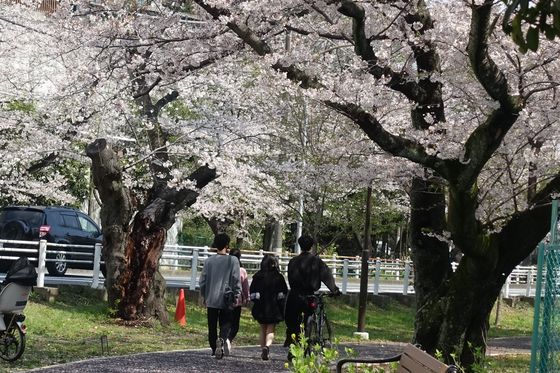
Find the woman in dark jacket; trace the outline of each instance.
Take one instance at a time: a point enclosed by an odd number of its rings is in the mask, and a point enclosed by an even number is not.
[[[252,310],[252,314],[255,320],[259,322],[260,326],[260,345],[262,349],[261,356],[263,360],[269,360],[269,348],[273,341],[276,324],[283,320],[284,308],[285,300],[288,289],[284,278],[279,271],[278,261],[274,255],[266,254],[261,262],[261,269],[253,276],[250,288],[250,299],[254,302]]]

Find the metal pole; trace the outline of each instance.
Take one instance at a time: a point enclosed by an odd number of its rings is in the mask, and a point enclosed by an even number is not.
[[[364,241],[362,251],[361,265],[360,284],[359,304],[358,323],[357,332],[365,332],[365,319],[367,302],[368,284],[368,279],[369,273],[368,269],[370,253],[370,231],[371,224],[370,220],[371,216],[371,204],[372,188],[370,184],[367,189],[366,202],[366,211],[364,233]]]
[[[537,352],[539,349],[539,335],[540,313],[541,294],[542,288],[542,278],[544,258],[544,243],[541,242],[538,246],[537,250],[538,252],[538,265],[536,286],[534,304],[534,311],[533,330],[531,348],[531,358],[530,373],[536,373],[536,364]]]

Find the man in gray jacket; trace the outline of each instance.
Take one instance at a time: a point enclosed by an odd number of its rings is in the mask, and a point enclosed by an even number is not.
[[[215,236],[212,246],[217,249],[217,254],[206,259],[199,282],[201,296],[207,309],[208,331],[208,338],[212,353],[217,359],[221,359],[224,355],[228,356],[231,349],[230,341],[227,339],[231,326],[233,310],[226,302],[224,295],[228,289],[236,300],[241,295],[240,270],[239,261],[234,257],[226,254],[229,248],[230,239],[228,235],[224,233],[220,233]],[[219,338],[217,330],[218,322],[220,327]]]

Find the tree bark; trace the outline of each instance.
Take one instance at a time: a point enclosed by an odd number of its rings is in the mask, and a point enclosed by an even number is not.
[[[92,179],[102,203],[100,207],[100,217],[103,234],[102,258],[105,262],[106,268],[106,277],[105,284],[108,295],[108,302],[111,309],[115,309],[121,293],[118,283],[118,279],[126,268],[125,247],[129,231],[129,225],[135,207],[129,191],[122,183],[122,169],[117,155],[107,143],[105,139],[97,139],[86,147],[86,154],[92,161],[91,169]]]
[[[99,192],[102,203],[101,210],[101,219],[104,236],[103,249],[103,258],[106,262],[108,299],[110,307],[117,310],[117,315],[126,320],[138,320],[154,318],[164,323],[168,323],[168,315],[165,305],[165,282],[159,271],[159,261],[164,247],[167,230],[173,225],[177,212],[193,204],[199,194],[196,190],[159,187],[151,191],[146,205],[137,212],[131,225],[132,216],[134,209],[130,192],[122,183],[122,171],[120,167],[118,155],[113,151],[104,139],[99,139],[86,147],[86,153],[92,160],[92,172],[95,185]],[[216,171],[206,166],[201,166],[188,177],[196,183],[196,188],[200,189],[216,178]]]
[[[198,192],[194,190],[169,188],[160,188],[150,194],[152,197],[144,208],[135,215],[130,234],[125,247],[125,256],[127,260],[127,266],[119,278],[119,285],[123,291],[118,308],[121,318],[133,320],[153,317],[164,323],[168,323],[168,315],[165,305],[165,281],[159,271],[159,262],[165,243],[167,230],[174,224],[177,212],[192,205],[198,196]],[[196,181],[196,187],[200,189],[216,178],[215,170],[203,165],[190,175],[189,179]]]

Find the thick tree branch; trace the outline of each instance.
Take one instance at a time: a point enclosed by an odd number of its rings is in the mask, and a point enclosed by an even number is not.
[[[521,100],[510,95],[506,78],[491,58],[488,49],[488,39],[490,27],[490,17],[492,5],[492,1],[486,1],[482,6],[473,6],[473,11],[469,41],[467,48],[472,67],[478,80],[490,97],[499,102],[500,107],[494,110],[488,117],[470,136],[465,145],[465,152],[463,162],[463,166],[457,169],[458,190],[466,190],[470,189],[484,166],[501,143],[503,139],[516,121],[522,108]]]
[[[441,71],[440,61],[436,46],[430,38],[426,38],[422,43],[409,42],[409,47],[412,49],[416,63],[418,85],[426,93],[419,98],[425,101],[416,101],[418,105],[412,108],[412,114],[413,124],[415,128],[427,129],[434,124],[445,122],[445,113],[442,95],[442,85],[439,79],[433,79],[434,75],[439,75]],[[405,14],[404,18],[411,30],[420,35],[424,35],[434,28],[434,22],[424,0],[419,0],[415,12],[410,12]],[[417,30],[416,24],[422,24],[421,28]]]
[[[177,99],[179,95],[178,91],[172,91],[157,101],[155,105],[154,106],[154,110],[155,108],[157,114],[159,114],[160,110],[166,105],[172,102]]]
[[[519,98],[511,96],[508,89],[508,83],[504,74],[499,69],[490,56],[488,49],[488,39],[490,31],[490,20],[493,0],[486,0],[483,5],[473,5],[470,34],[467,49],[468,55],[474,72],[478,80],[491,98],[499,102],[501,107],[508,111],[517,112],[522,109]]]
[[[258,55],[263,56],[270,54],[272,50],[269,45],[251,30],[251,29],[244,25],[240,25],[230,20],[226,25],[255,51]],[[216,20],[218,20],[222,17],[228,17],[232,14],[226,9],[222,9],[209,5],[203,0],[194,0],[200,6]]]
[[[161,82],[162,78],[158,76],[151,85],[146,85],[142,91],[136,92],[133,96],[134,99],[136,99],[142,96],[147,95]]]
[[[551,207],[550,202],[543,201],[544,203],[535,205],[531,208],[513,216],[496,236],[500,246],[498,270],[503,273],[508,273],[532,252],[550,229],[550,221]]]
[[[356,54],[360,56],[364,61],[368,63],[368,72],[376,78],[380,79],[385,77],[389,77],[388,87],[402,93],[409,99],[416,102],[425,102],[428,98],[425,91],[412,79],[404,72],[398,73],[394,72],[388,67],[379,66],[379,60],[372,48],[369,39],[365,33],[365,12],[362,6],[352,1],[345,0],[338,9],[340,13],[348,17],[352,18],[353,26],[353,36]]]
[[[367,136],[387,152],[395,156],[405,158],[411,161],[429,168],[437,172],[446,179],[449,175],[449,168],[455,161],[446,161],[439,158],[437,156],[428,154],[423,146],[410,140],[392,134],[386,131],[376,118],[355,104],[347,103],[344,104],[328,101],[324,103],[339,112],[353,121],[362,129]]]
[[[247,26],[238,24],[230,20],[226,25],[242,40],[247,44],[260,56],[271,55],[273,51],[271,47]],[[286,65],[279,61],[272,65],[272,68],[280,72],[286,73],[288,78],[293,81],[299,82],[302,88],[321,88],[322,86],[317,78],[309,75],[294,65]],[[219,20],[220,17],[230,16],[231,14],[227,9],[220,9],[209,5],[203,0],[195,0],[196,3],[208,12],[214,19]]]
[[[47,167],[55,162],[59,155],[58,153],[54,152],[48,155],[35,163],[31,165],[27,168],[27,172],[31,174],[41,170]]]
[[[333,40],[352,41],[352,39],[346,35],[342,34],[325,33],[319,32],[317,35],[323,38]],[[292,31],[298,34],[306,36],[311,34],[315,32],[313,31],[309,31],[305,29],[299,27],[295,27],[290,25],[286,25],[285,28],[287,30]],[[382,38],[385,39],[387,38]]]
[[[550,202],[551,198],[551,194],[560,193],[560,173],[553,178],[541,189],[537,192],[529,202],[530,206],[535,206],[541,204]]]

